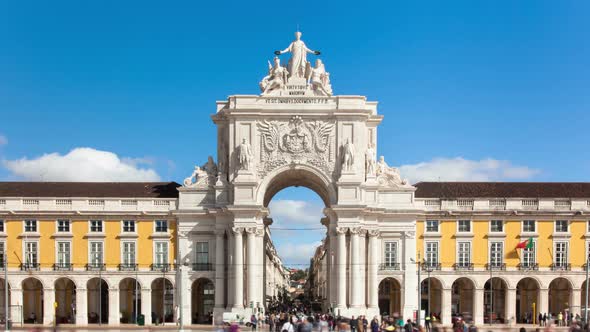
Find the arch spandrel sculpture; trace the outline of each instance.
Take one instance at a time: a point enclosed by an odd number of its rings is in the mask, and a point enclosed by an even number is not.
[[[415,238],[406,235],[415,232],[416,210],[413,205],[414,187],[402,178],[397,169],[388,165],[383,157],[378,157],[377,127],[384,118],[377,111],[377,102],[369,101],[363,96],[334,95],[326,66],[319,58],[319,52],[309,50],[298,33],[294,42],[269,63],[268,71],[260,83],[260,95],[232,95],[226,100],[217,102],[217,109],[211,120],[217,125],[217,165],[202,165],[187,179],[185,187],[180,188],[179,210],[180,229],[200,234],[225,228],[264,229],[269,213],[267,206],[277,192],[289,186],[305,186],[316,192],[326,205],[323,223],[328,229],[324,246],[330,250],[337,260],[347,261],[340,249],[342,236],[354,246],[359,246],[359,241],[348,240],[353,237],[360,237],[376,246],[380,238],[367,232],[375,229],[398,236],[404,243],[403,255],[400,259],[406,276],[415,274],[415,267],[409,260],[415,250]],[[259,256],[247,257],[253,250],[230,252],[226,262],[239,262],[229,267],[237,276],[245,274],[245,278],[234,278],[230,276],[227,300],[224,308],[215,309],[217,313],[226,310],[243,313],[245,303],[263,301],[262,286],[257,279],[265,273],[257,269]],[[371,295],[360,289],[345,287],[347,277],[333,266],[330,271],[328,301],[335,304],[343,314],[378,314],[376,307],[363,307],[363,303],[369,303]],[[262,239],[246,232],[235,235],[227,231],[229,248],[256,246],[263,249]],[[377,279],[376,264],[369,264],[367,281],[371,286]],[[415,299],[408,295],[404,302],[407,312],[403,316],[409,316]],[[417,280],[405,280],[405,286],[417,288]],[[190,244],[179,244],[180,250],[192,248]],[[359,262],[357,256],[351,262]],[[290,55],[290,60],[281,59]]]

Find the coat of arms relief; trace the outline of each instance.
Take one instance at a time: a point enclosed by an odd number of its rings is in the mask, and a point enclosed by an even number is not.
[[[311,121],[305,121],[299,116],[294,116],[288,121],[271,120],[273,121],[264,120],[258,124],[260,134],[261,150],[260,162],[258,165],[258,175],[262,177],[278,167],[292,163],[299,164],[307,164],[312,165],[322,170],[328,174],[334,169],[335,160],[334,141],[333,133],[335,125],[334,123],[317,120]]]

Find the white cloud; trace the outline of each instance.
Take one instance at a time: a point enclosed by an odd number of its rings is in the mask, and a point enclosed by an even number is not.
[[[8,140],[6,136],[2,135],[0,135],[0,146],[2,146],[8,144]]]
[[[15,176],[32,181],[87,181],[91,182],[126,181],[159,181],[160,178],[156,171],[150,168],[140,168],[146,164],[146,159],[138,158],[121,158],[114,153],[106,151],[102,151],[91,148],[76,148],[64,155],[57,153],[45,154],[37,158],[31,159],[24,158],[16,160],[4,160],[3,165]]]
[[[422,181],[493,181],[518,180],[527,180],[538,174],[539,170],[530,168],[526,166],[513,165],[510,161],[493,159],[470,160],[460,157],[454,158],[436,158],[430,161],[407,165],[403,165],[399,167],[402,178],[408,178],[411,183]]]
[[[305,268],[309,266],[310,259],[312,258],[314,254],[316,249],[321,243],[319,240],[318,242],[308,243],[290,243],[292,242],[282,243],[277,245],[277,251],[282,260],[284,265],[292,267]]]
[[[305,201],[298,200],[276,199],[271,201],[269,208],[273,219],[273,226],[276,227],[280,225],[282,227],[294,224],[306,226],[314,226],[321,227],[320,220],[324,215],[322,211],[324,206],[315,205]]]

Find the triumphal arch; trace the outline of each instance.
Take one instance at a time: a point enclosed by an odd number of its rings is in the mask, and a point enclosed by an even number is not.
[[[397,169],[388,165],[383,157],[377,157],[377,129],[384,117],[377,112],[377,102],[369,101],[362,95],[333,95],[330,75],[320,57],[320,52],[312,50],[301,40],[301,33],[297,32],[294,40],[285,50],[277,51],[259,85],[260,95],[232,95],[226,100],[217,102],[217,110],[211,117],[217,128],[217,163],[211,156],[204,165],[196,167],[180,189],[178,212],[179,228],[179,258],[185,266],[197,263],[201,243],[207,242],[212,268],[204,272],[184,267],[178,284],[188,295],[192,284],[201,277],[214,281],[215,295],[214,311],[216,318],[226,311],[248,316],[251,312],[250,305],[266,307],[273,295],[269,293],[269,285],[273,283],[268,266],[278,261],[267,253],[274,250],[268,238],[267,226],[273,222],[267,205],[277,192],[289,186],[304,186],[316,192],[325,204],[325,218],[319,220],[326,228],[327,266],[328,276],[325,306],[339,314],[348,316],[362,314],[373,315],[378,313],[378,292],[383,236],[399,239],[399,273],[394,275],[402,286],[403,317],[410,317],[417,306],[417,283],[415,259],[415,223],[417,213],[413,206],[415,188],[402,179]],[[192,314],[190,296],[184,296],[181,305],[184,320],[188,323]]]

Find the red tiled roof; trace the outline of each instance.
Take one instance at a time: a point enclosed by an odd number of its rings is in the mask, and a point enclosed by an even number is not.
[[[180,185],[174,182],[0,182],[0,197],[120,197],[131,198],[135,197],[140,198],[178,198],[178,193],[177,189]]]
[[[590,183],[586,182],[420,182],[413,185],[417,187],[415,194],[416,198],[457,198],[461,197],[470,198],[495,197],[518,198],[524,197],[537,198],[590,198]]]

